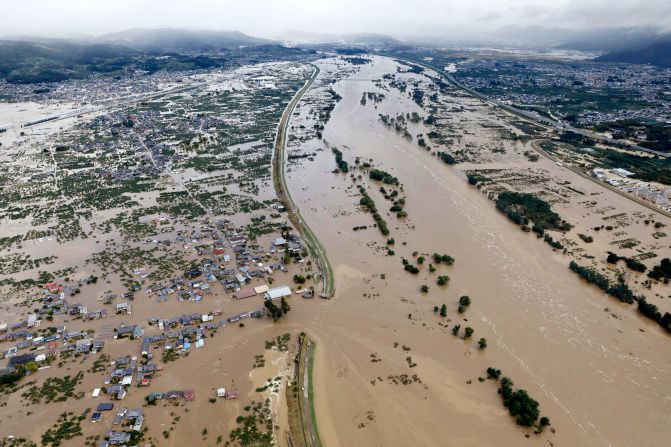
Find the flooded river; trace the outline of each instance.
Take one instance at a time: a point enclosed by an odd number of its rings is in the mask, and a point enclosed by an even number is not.
[[[349,175],[330,173],[336,167],[332,152],[326,149],[287,176],[290,191],[308,223],[325,246],[336,275],[336,298],[294,308],[317,343],[315,371],[316,412],[322,441],[330,447],[346,446],[467,445],[661,446],[671,437],[671,340],[655,326],[639,317],[630,309],[584,283],[566,267],[570,259],[525,234],[496,211],[494,204],[467,183],[462,171],[446,164],[380,123],[377,114],[423,113],[406,92],[385,91],[386,99],[376,106],[360,104],[363,92],[380,92],[372,81],[397,70],[397,62],[377,57],[374,63],[363,66],[359,72],[331,86],[341,97],[323,131],[323,139],[342,150],[344,159],[353,165],[355,157],[373,160],[373,165],[398,177],[404,188],[408,218],[402,222],[392,213],[381,211],[395,240],[395,256],[387,256],[386,238],[373,226],[373,218],[358,207],[360,196]],[[539,401],[541,414],[550,418],[552,429],[538,436],[517,426],[503,406],[494,380],[478,381],[492,365]],[[446,253],[457,259],[453,266],[440,265],[432,274],[425,265],[417,276],[404,272],[401,257],[411,259],[415,250],[421,254]],[[389,208],[377,185],[364,175],[360,182],[382,210]],[[475,329],[470,341],[451,335],[454,324]],[[465,314],[457,314],[458,298],[468,294],[473,302]],[[446,303],[450,321],[442,320],[432,309]],[[450,275],[447,288],[436,285],[436,275]],[[467,117],[459,122],[463,130],[478,131]],[[477,341],[482,336],[488,340],[488,348],[479,351]],[[409,124],[410,133],[422,133],[421,124]],[[626,315],[614,319],[606,307]],[[429,293],[420,293],[421,284],[429,285]],[[352,231],[355,226],[369,226],[366,230]],[[470,98],[457,97],[467,105]],[[478,119],[472,111],[467,116]]]

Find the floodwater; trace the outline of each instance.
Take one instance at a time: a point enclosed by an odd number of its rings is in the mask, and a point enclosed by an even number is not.
[[[336,165],[330,149],[319,152],[314,160],[288,174],[289,189],[304,217],[327,250],[336,278],[336,298],[298,309],[294,316],[317,342],[315,369],[316,412],[321,439],[326,446],[482,445],[649,446],[665,445],[671,437],[671,340],[657,326],[639,317],[631,306],[622,305],[582,281],[567,268],[570,259],[524,233],[497,212],[492,202],[469,185],[459,168],[446,165],[378,122],[378,113],[421,112],[409,96],[396,90],[385,92],[387,99],[376,106],[359,104],[362,93],[379,91],[371,80],[396,72],[397,63],[377,57],[374,64],[364,65],[357,74],[331,86],[343,99],[337,104],[323,133],[325,140],[342,150],[344,159],[354,166],[354,158],[372,159],[374,165],[400,178],[407,201],[408,220],[403,222],[382,210],[395,242],[395,256],[386,256],[386,238],[373,226],[373,217],[359,210],[359,193],[348,175],[330,173]],[[495,381],[478,381],[489,365],[499,369],[539,402],[541,415],[549,417],[555,431],[536,435],[515,425],[500,401]],[[421,254],[448,253],[456,259],[454,266],[440,265],[434,274],[424,265],[417,276],[404,272],[400,257],[411,259],[414,250]],[[555,175],[566,176],[587,191],[600,187],[544,160],[540,162]],[[362,183],[381,210],[390,206],[364,172]],[[475,332],[470,341],[452,336],[452,325],[471,326]],[[447,304],[450,328],[444,327],[432,307]],[[464,315],[457,314],[458,297],[469,294],[473,303]],[[598,200],[620,203],[623,199],[605,190]],[[447,287],[436,286],[436,276],[446,274],[452,279]],[[404,386],[396,376],[417,374],[417,379]],[[480,336],[488,339],[488,347],[482,351],[476,346]],[[461,119],[462,128],[478,132],[468,119]],[[420,293],[421,284],[429,285],[429,294]],[[623,315],[614,319],[606,308]],[[363,225],[369,228],[355,232],[351,228]],[[454,101],[473,101],[462,96]]]

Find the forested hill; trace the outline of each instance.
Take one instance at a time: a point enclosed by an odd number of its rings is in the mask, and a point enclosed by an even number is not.
[[[639,64],[649,64],[664,67],[671,67],[671,41],[667,42],[658,42],[642,48],[633,49],[610,52],[597,58],[596,61],[609,62],[621,62]]]

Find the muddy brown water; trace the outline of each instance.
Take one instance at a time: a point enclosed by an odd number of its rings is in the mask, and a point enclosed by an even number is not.
[[[395,241],[396,256],[386,256],[385,238],[372,226],[373,217],[359,211],[357,192],[348,176],[330,173],[336,167],[330,150],[320,152],[313,162],[288,174],[289,188],[302,213],[324,245],[336,272],[336,298],[301,308],[295,316],[318,342],[315,370],[316,411],[321,439],[328,447],[358,445],[545,445],[664,446],[671,434],[671,339],[653,324],[640,318],[631,307],[622,305],[579,280],[567,267],[569,260],[508,222],[481,193],[468,185],[460,169],[446,165],[378,123],[377,113],[416,112],[418,108],[407,96],[391,92],[377,110],[359,105],[363,91],[377,91],[370,80],[397,71],[394,61],[378,58],[375,64],[364,66],[354,80],[337,82],[333,87],[343,98],[334,109],[323,138],[342,150],[351,166],[355,156],[374,159],[375,165],[396,175],[404,186],[411,229],[392,215],[384,215]],[[494,381],[477,381],[493,365],[540,402],[541,414],[549,417],[556,431],[525,439],[525,431],[516,426],[503,407]],[[403,271],[400,256],[411,258],[412,251],[448,253],[457,259],[454,267],[441,266],[431,275],[425,265],[416,277]],[[452,336],[451,327],[456,323],[475,329],[473,339],[466,341]],[[364,174],[363,183],[381,210],[390,206]],[[589,189],[599,187],[549,163],[545,166]],[[443,303],[448,305],[449,329],[441,326],[432,308]],[[474,303],[463,316],[455,312],[460,295],[469,295]],[[417,374],[422,383],[394,384],[389,376]],[[436,274],[448,274],[452,279],[445,289],[435,285]],[[486,351],[476,349],[480,336],[488,339]],[[622,201],[606,190],[600,200]],[[606,306],[624,315],[622,319],[611,318]],[[428,295],[418,292],[422,283],[430,286]],[[369,229],[353,232],[353,226],[368,225]],[[371,362],[371,353],[383,361]],[[416,366],[409,368],[408,356]]]

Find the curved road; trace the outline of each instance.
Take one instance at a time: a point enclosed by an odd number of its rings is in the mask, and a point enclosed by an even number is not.
[[[316,78],[320,71],[317,66],[310,64],[314,69],[312,76],[294,96],[282,115],[277,131],[272,163],[273,173],[273,181],[277,196],[287,210],[289,219],[303,237],[310,252],[316,259],[322,280],[322,298],[331,298],[335,292],[333,272],[324,248],[302,217],[298,208],[291,197],[286,182],[284,169],[285,159],[285,151],[287,136],[287,129],[293,113],[297,104]]]

